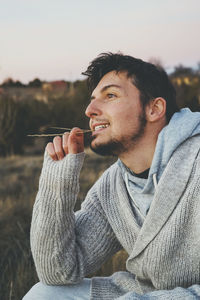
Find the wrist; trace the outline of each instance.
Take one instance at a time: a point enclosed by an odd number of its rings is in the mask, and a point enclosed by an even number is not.
[[[49,176],[53,177],[54,178],[59,181],[62,179],[70,179],[75,176],[75,177],[79,177],[83,164],[85,155],[85,153],[83,152],[75,154],[67,154],[62,160],[56,161],[53,160],[45,150],[42,172],[42,175]]]

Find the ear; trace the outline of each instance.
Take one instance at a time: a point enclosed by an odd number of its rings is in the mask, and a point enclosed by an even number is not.
[[[160,120],[161,119],[165,119],[166,109],[166,100],[164,98],[160,97],[153,99],[146,107],[146,117],[149,122],[155,122]]]

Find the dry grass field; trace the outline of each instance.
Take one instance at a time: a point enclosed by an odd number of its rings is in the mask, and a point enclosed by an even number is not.
[[[23,295],[27,292],[34,283],[38,281],[33,262],[30,249],[29,234],[31,218],[32,208],[37,191],[40,172],[41,171],[43,156],[12,156],[14,157],[0,159],[0,271],[0,299],[5,300],[21,300]],[[88,150],[85,161],[81,174],[80,185],[80,192],[76,207],[78,209],[88,190],[97,179],[110,164],[114,161],[113,158],[104,158],[96,155]],[[124,270],[125,266],[126,253],[122,251],[115,255],[112,259],[103,265],[96,275],[100,276],[102,275],[107,276],[118,270]]]

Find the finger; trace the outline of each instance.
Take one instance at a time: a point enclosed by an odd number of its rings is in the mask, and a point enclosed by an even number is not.
[[[70,153],[74,154],[79,153],[84,151],[84,137],[83,133],[80,129],[76,127],[75,129],[74,127],[70,133],[68,140],[68,149],[69,153]]]
[[[56,161],[57,159],[58,161],[58,158],[56,154],[54,146],[52,142],[49,142],[46,147],[46,150],[49,155],[52,159]]]
[[[62,146],[65,154],[68,154],[68,144],[69,132],[65,132],[62,139]]]
[[[64,158],[64,154],[62,146],[62,138],[60,136],[56,136],[53,140],[54,148],[57,156],[59,160],[63,159]]]

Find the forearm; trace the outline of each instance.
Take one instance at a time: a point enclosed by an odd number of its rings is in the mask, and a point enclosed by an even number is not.
[[[59,267],[59,262],[57,258],[57,254],[60,250],[59,242],[64,236],[70,247],[72,246],[75,227],[75,219],[73,210],[79,189],[79,175],[84,159],[84,153],[67,155],[62,161],[57,162],[53,161],[46,152],[39,185],[39,189],[34,206],[31,228],[31,245],[33,256],[40,281],[48,282],[57,282],[57,276],[56,272]]]
[[[84,277],[98,269],[104,261],[108,259],[111,255],[118,251],[121,247],[101,209],[97,196],[97,194],[95,186],[87,196],[82,209],[75,214],[73,211],[78,191],[78,180],[80,169],[77,165],[82,165],[83,155],[82,153],[77,156],[66,156],[63,161],[57,162],[49,161],[49,164],[45,161],[40,180],[39,189],[34,207],[31,230],[31,247],[38,275],[41,281],[48,284],[62,284],[75,283],[79,281]]]

